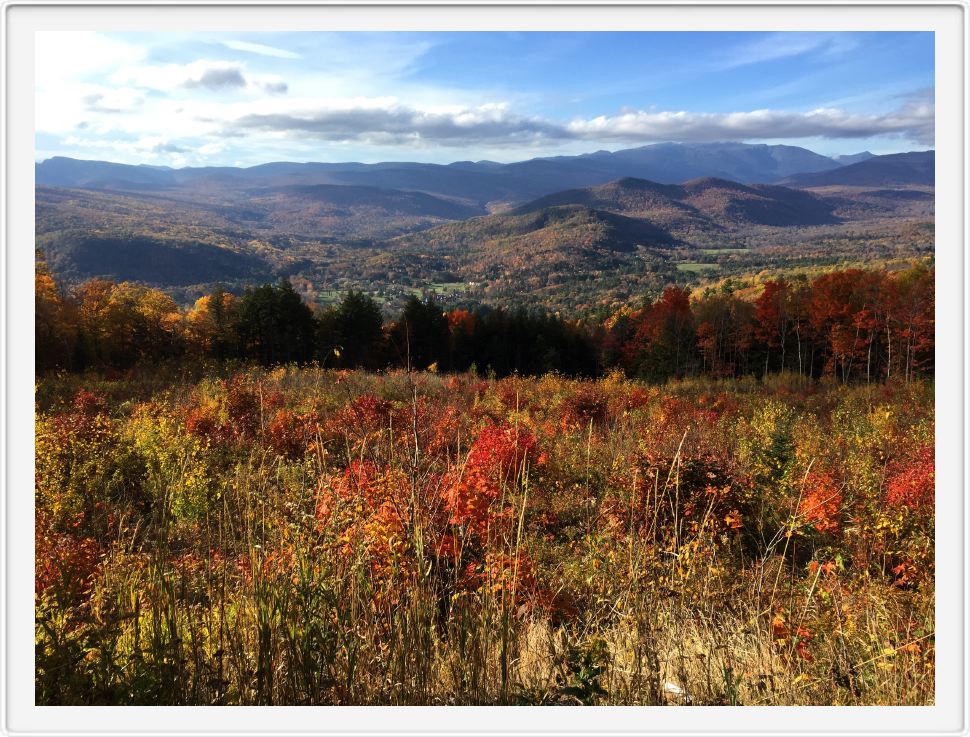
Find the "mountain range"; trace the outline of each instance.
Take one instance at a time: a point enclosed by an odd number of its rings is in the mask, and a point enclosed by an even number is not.
[[[744,248],[756,242],[788,247],[807,238],[843,238],[843,234],[895,229],[933,220],[934,151],[877,156],[864,152],[836,161],[799,147],[735,144],[661,144],[622,151],[536,159],[509,164],[461,161],[446,165],[394,162],[378,164],[272,163],[248,168],[212,167],[178,169],[55,158],[36,164],[36,241],[58,277],[71,283],[95,276],[140,281],[193,294],[216,282],[239,286],[284,275],[304,279],[307,290],[362,283],[376,290],[431,283],[488,283],[564,285],[596,273],[598,282],[636,269],[636,262],[664,263],[675,252]]]
[[[178,169],[144,165],[138,166],[55,157],[36,164],[36,185],[112,190],[155,191],[178,190],[231,193],[243,190],[301,185],[348,185],[423,192],[460,201],[483,210],[499,209],[511,203],[520,203],[560,190],[601,184],[625,177],[635,177],[663,183],[680,183],[700,177],[712,177],[746,183],[776,183],[801,175],[823,174],[845,168],[841,162],[795,146],[731,143],[691,144],[664,143],[613,152],[601,151],[583,155],[540,158],[506,164],[491,162],[457,162],[446,165],[408,162],[362,163],[301,163],[279,162],[244,168],[222,167],[190,167]],[[891,175],[906,184],[905,166],[893,167]],[[871,168],[878,170],[885,158],[880,156],[867,159]],[[897,154],[904,160],[917,154]],[[849,157],[856,166],[855,159],[866,154]]]

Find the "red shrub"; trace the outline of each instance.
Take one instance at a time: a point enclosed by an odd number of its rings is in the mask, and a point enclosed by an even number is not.
[[[931,514],[934,507],[935,479],[935,469],[934,446],[928,445],[922,447],[910,459],[892,465],[886,488],[886,503],[892,506],[904,506],[914,511],[921,510],[929,510]]]
[[[280,408],[268,426],[266,432],[266,441],[270,448],[280,455],[292,459],[298,459],[305,455],[309,447],[315,441],[318,423],[316,416],[311,413],[298,414],[290,410]]]
[[[264,393],[263,384],[242,373],[220,382],[221,394],[219,406],[207,405],[190,408],[186,414],[185,425],[189,433],[207,440],[213,444],[226,444],[255,437],[261,431],[264,417],[283,401],[279,393]]]
[[[609,415],[609,397],[601,388],[594,384],[584,384],[574,393],[566,398],[561,407],[561,421],[564,428],[588,427],[590,423],[598,427],[604,425]]]
[[[224,391],[224,406],[227,419],[226,427],[233,437],[251,437],[260,429],[263,414],[266,408],[263,399],[263,390],[262,385],[245,375],[240,374],[222,382],[222,387]]]
[[[203,407],[198,407],[188,411],[185,421],[186,429],[190,434],[205,440],[212,444],[221,444],[227,440],[227,434],[225,426],[220,422],[210,409]]]
[[[390,425],[395,430],[395,441],[401,446],[413,451],[416,432],[418,444],[424,455],[435,456],[450,450],[457,448],[462,424],[462,413],[457,407],[424,397],[418,397],[416,404],[407,403],[399,406],[392,411]]]
[[[48,591],[65,605],[75,605],[88,594],[102,556],[101,547],[94,538],[77,534],[83,526],[83,517],[76,518],[70,525],[71,529],[65,532],[54,529],[50,521],[43,513],[38,511],[35,526],[35,593],[38,597]]]
[[[321,483],[317,498],[316,517],[319,521],[324,522],[330,519],[335,511],[335,505],[341,501],[350,500],[355,495],[361,495],[365,500],[369,498],[372,492],[372,480],[376,475],[374,464],[368,461],[353,461],[343,474],[325,479]]]
[[[616,410],[620,412],[627,411],[632,411],[647,406],[653,397],[650,391],[642,387],[634,387],[620,396],[617,402],[617,406]]]
[[[328,434],[334,434],[338,435],[349,433],[364,436],[385,431],[391,426],[390,420],[393,407],[390,402],[381,399],[371,394],[362,394],[354,399],[335,414],[328,424]]]
[[[488,424],[479,434],[469,453],[464,467],[452,475],[446,482],[446,505],[451,515],[451,523],[466,527],[482,540],[486,540],[488,529],[493,520],[504,515],[506,510],[493,510],[492,505],[505,487],[519,483],[529,462],[534,462],[538,454],[535,438],[530,432],[506,425],[502,426]]]
[[[513,377],[504,379],[499,382],[495,385],[495,393],[504,408],[509,411],[527,411],[534,407],[530,398],[531,392],[523,388],[522,381],[517,378]]]
[[[104,413],[106,409],[106,401],[103,396],[83,389],[79,389],[72,401],[72,408],[76,413],[91,417]]]
[[[810,662],[814,659],[808,645],[814,637],[813,633],[806,628],[800,625],[792,629],[787,623],[783,614],[779,612],[774,615],[771,622],[772,634],[776,644],[783,648],[792,648],[803,659]]]
[[[533,435],[527,430],[509,425],[500,425],[489,424],[479,434],[469,454],[468,464],[480,468],[496,471],[500,476],[507,477],[511,473],[514,477],[522,470],[522,466],[526,461],[534,462],[538,453],[536,441]]]

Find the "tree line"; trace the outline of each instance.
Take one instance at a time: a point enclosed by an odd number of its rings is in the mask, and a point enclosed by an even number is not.
[[[896,272],[849,269],[796,280],[777,279],[766,281],[757,297],[745,299],[729,291],[707,291],[696,300],[683,288],[669,285],[658,300],[638,311],[623,310],[609,318],[602,346],[603,364],[622,366],[629,375],[655,380],[701,374],[717,377],[763,375],[784,370],[816,378],[829,375],[843,382],[931,376],[934,370],[935,310],[935,275],[933,269],[920,265]]]
[[[286,280],[249,289],[241,296],[217,289],[185,311],[165,292],[141,285],[92,279],[71,290],[60,288],[41,259],[36,268],[35,370],[127,369],[141,364],[198,359],[254,361],[264,365],[317,363],[328,367],[379,370],[396,367],[450,371],[480,370],[502,376],[514,373],[536,375],[554,371],[573,376],[594,376],[618,367],[630,376],[655,381],[703,374],[716,377],[759,376],[784,370],[816,378],[830,374],[842,381],[872,381],[932,374],[934,350],[934,271],[921,266],[898,272],[847,270],[823,274],[812,279],[766,281],[757,297],[744,297],[729,290],[708,290],[699,296],[669,285],[658,299],[638,309],[623,308],[601,324],[583,323],[537,310],[476,308],[445,311],[433,298],[411,297],[395,320],[386,320],[377,303],[364,293],[351,291],[335,306],[312,310]]]

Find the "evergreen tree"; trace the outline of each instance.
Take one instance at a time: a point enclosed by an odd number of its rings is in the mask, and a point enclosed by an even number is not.
[[[423,301],[412,295],[407,301],[400,317],[392,332],[392,343],[400,363],[410,369],[422,370],[447,358],[449,343],[448,319],[433,296]]]
[[[316,333],[316,325],[312,312],[285,278],[276,285],[266,285],[247,291],[240,302],[237,329],[240,348],[244,356],[252,358],[265,365],[294,362],[303,363],[313,359]]]
[[[343,299],[340,305],[333,315],[334,338],[340,352],[340,365],[350,367],[379,368],[383,363],[384,356],[383,345],[383,318],[379,307],[372,298],[358,291],[350,291]]]

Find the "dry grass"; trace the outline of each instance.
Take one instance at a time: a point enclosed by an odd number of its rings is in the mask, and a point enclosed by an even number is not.
[[[91,377],[51,379],[38,389],[38,487],[37,701],[46,704],[930,704],[934,694],[932,510],[884,504],[895,478],[912,479],[915,448],[932,442],[932,386],[828,387],[796,382],[688,382],[657,389],[611,378],[593,384],[553,378],[483,381],[476,377],[280,370],[233,380],[145,387]],[[821,468],[836,478],[840,505],[808,504]],[[80,384],[95,392],[87,403],[73,399]]]

